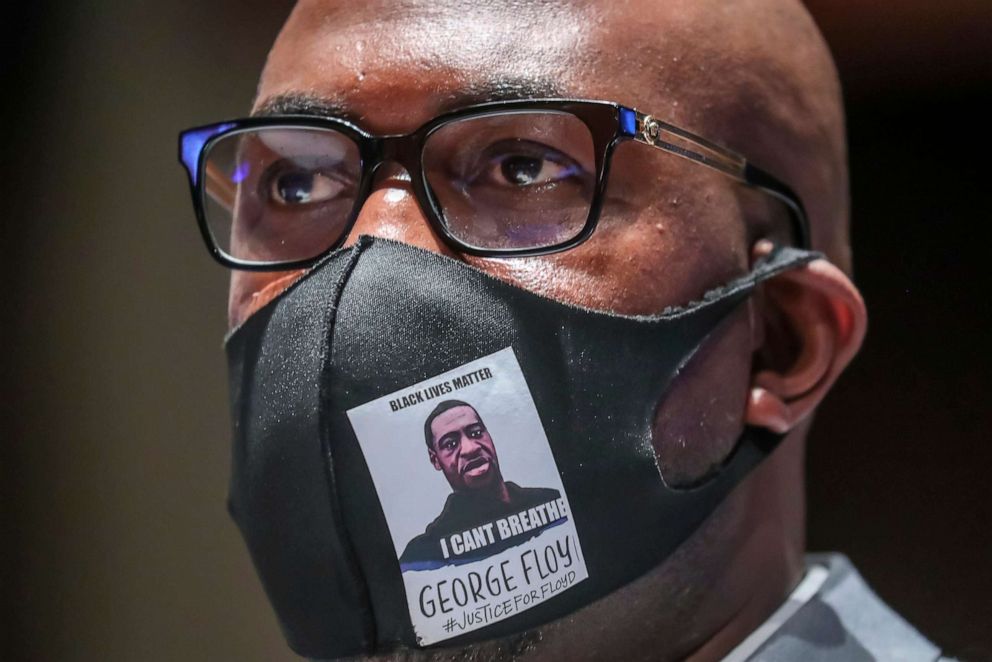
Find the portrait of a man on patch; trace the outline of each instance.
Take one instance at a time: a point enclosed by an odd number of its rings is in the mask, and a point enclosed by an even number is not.
[[[452,563],[472,562],[502,551],[537,535],[546,528],[562,522],[567,516],[560,492],[553,488],[523,487],[503,478],[494,441],[478,412],[471,404],[460,400],[447,400],[435,406],[424,422],[424,434],[430,462],[437,471],[442,472],[452,490],[440,514],[417,536],[408,543],[400,559],[402,570],[428,569]]]

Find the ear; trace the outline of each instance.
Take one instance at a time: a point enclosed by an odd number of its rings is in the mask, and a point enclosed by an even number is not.
[[[867,326],[867,315],[862,297],[847,275],[824,259],[819,259],[802,268],[788,271],[765,283],[754,303],[761,308],[762,331],[759,335],[756,366],[746,407],[745,420],[750,425],[762,427],[783,434],[793,429],[813,412],[861,346]],[[756,258],[770,250],[769,242],[759,242],[754,249]]]
[[[433,449],[428,449],[429,458],[431,463],[437,471],[441,471],[442,469],[436,454]]]

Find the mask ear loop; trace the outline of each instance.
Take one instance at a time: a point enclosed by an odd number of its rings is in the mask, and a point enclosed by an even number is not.
[[[745,301],[737,300],[732,302],[722,319],[684,357],[673,372],[671,378],[657,385],[647,403],[654,403],[647,415],[645,434],[649,440],[661,482],[664,488],[672,492],[690,492],[702,487],[721,474],[733,461],[742,444],[744,437],[743,433],[734,443],[730,450],[719,463],[712,466],[696,479],[677,485],[671,484],[665,477],[654,436],[655,423],[659,411],[665,402],[665,397],[679,375],[683,374],[700,350],[727,321],[733,311]]]
[[[823,257],[822,253],[789,247],[776,246],[758,261],[750,272],[731,281],[706,292],[700,299],[683,306],[666,309],[656,320],[683,319],[713,306],[727,303],[730,298],[727,314],[751,296],[759,284],[792,269],[804,267],[815,260]],[[673,486],[665,478],[659,464],[658,473],[664,488],[674,493],[699,491],[730,470],[734,470],[738,475],[734,480],[735,484],[775,449],[785,436],[764,428],[747,425],[730,451],[723,460],[697,479],[679,486]],[[653,421],[662,402],[665,389],[670,385],[670,381],[656,385],[656,391],[648,401],[655,403],[648,414],[647,434],[653,437]],[[720,321],[680,362],[673,375],[682,373],[698,352],[724,320]],[[656,464],[658,461],[657,452],[652,442]]]

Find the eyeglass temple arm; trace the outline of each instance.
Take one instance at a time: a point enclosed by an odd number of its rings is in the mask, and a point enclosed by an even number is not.
[[[781,201],[789,208],[794,232],[799,247],[810,249],[810,235],[807,215],[800,199],[790,187],[767,172],[750,163],[741,155],[685,130],[632,109],[621,108],[621,125],[626,135],[634,140],[672,153],[725,173],[746,184],[763,191]]]

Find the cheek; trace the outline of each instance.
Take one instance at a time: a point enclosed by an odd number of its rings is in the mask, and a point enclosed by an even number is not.
[[[748,248],[745,222],[733,183],[725,175],[663,153],[657,156],[646,146],[626,143],[616,150],[606,199],[596,231],[584,244],[563,253],[541,258],[503,260],[467,259],[478,267],[522,287],[559,300],[599,310],[630,314],[656,314],[668,306],[686,304],[748,269]]]
[[[249,316],[271,301],[293,283],[303,274],[304,270],[285,272],[254,272],[232,271],[229,293],[228,310],[229,327],[233,328],[244,322]]]
[[[743,236],[713,240],[720,232],[706,215],[710,210],[687,207],[678,215],[655,206],[635,211],[615,212],[586,243],[568,252],[544,258],[505,260],[468,259],[474,265],[516,285],[551,298],[593,309],[632,315],[655,315],[669,306],[685,304],[698,299],[708,291],[747,271],[747,255]]]
[[[460,474],[458,471],[458,464],[457,457],[452,456],[446,460],[445,464],[443,464],[444,473],[448,476],[460,479]]]

